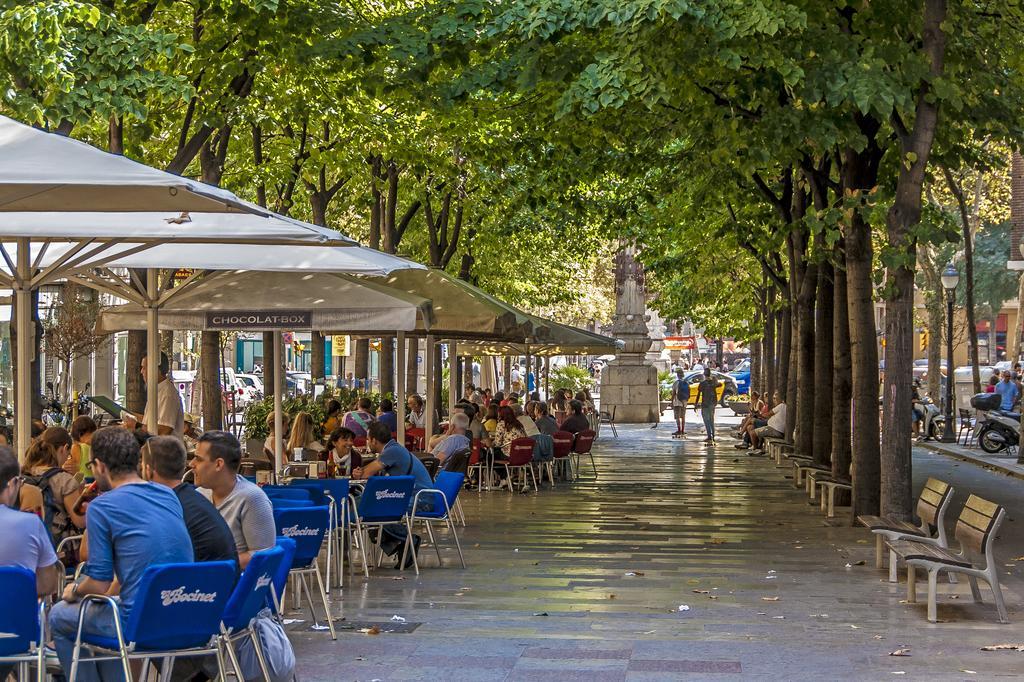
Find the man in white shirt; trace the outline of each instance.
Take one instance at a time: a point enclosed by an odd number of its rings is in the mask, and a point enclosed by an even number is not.
[[[771,412],[766,425],[762,427],[754,429],[752,424],[749,432],[753,448],[755,452],[761,450],[762,440],[765,438],[784,438],[784,433],[786,425],[786,405],[781,399],[779,392],[775,391],[773,395],[773,400],[774,406]]]
[[[180,439],[184,438],[184,412],[181,399],[175,386],[169,377],[169,361],[165,353],[161,353],[158,372],[159,382],[157,388],[157,400],[156,411],[157,431],[154,435],[172,435]],[[125,428],[133,429],[139,426],[146,430],[153,405],[147,404],[144,416],[130,414],[125,417]],[[144,382],[147,378],[148,358],[144,357],[141,364],[141,371]]]

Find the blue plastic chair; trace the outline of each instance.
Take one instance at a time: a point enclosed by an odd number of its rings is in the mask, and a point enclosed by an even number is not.
[[[303,500],[284,498],[279,498],[271,496],[267,499],[269,499],[274,509],[311,508],[319,506],[308,500]]]
[[[360,540],[359,545],[366,577],[369,577],[368,564],[365,547],[369,545],[368,530],[374,527],[378,528],[378,538],[376,546],[378,551],[377,561],[378,567],[383,554],[380,548],[384,526],[396,523],[404,523],[408,531],[406,544],[403,550],[403,557],[412,544],[412,532],[407,511],[412,498],[415,479],[411,476],[375,476],[367,480],[357,505],[354,521]]]
[[[433,533],[432,526],[433,522],[444,522],[450,531],[459,555],[462,567],[467,568],[452,513],[465,478],[465,474],[445,471],[440,471],[435,480],[435,488],[419,490],[415,496],[411,514],[411,526],[415,527],[416,521],[422,521],[439,559],[439,565],[443,565],[439,546]],[[432,503],[432,508],[428,510],[421,510],[421,505],[426,507],[428,502]]]
[[[284,551],[284,556],[274,575],[272,584],[273,588],[272,598],[267,603],[282,622],[283,620],[285,591],[289,574],[296,549],[296,544],[293,539],[279,536],[276,539],[276,546]]]
[[[143,575],[127,624],[122,624],[118,601],[104,595],[87,595],[82,601],[70,675],[71,680],[76,679],[80,660],[90,664],[98,661],[121,660],[126,680],[132,681],[130,659],[151,659],[216,654],[222,671],[224,667],[219,642],[221,619],[234,587],[237,567],[234,561],[163,564],[149,567]],[[112,638],[82,631],[89,606],[105,602],[112,609],[116,635]],[[94,655],[85,659],[80,658],[84,647]]]
[[[234,645],[235,642],[247,637],[251,639],[257,660],[265,679],[271,678],[269,672],[259,638],[254,630],[254,622],[260,613],[273,602],[273,581],[285,559],[286,552],[280,545],[255,552],[241,576],[226,606],[222,619],[222,631],[221,640],[240,680],[244,678]]]
[[[349,517],[350,483],[348,478],[338,479],[293,479],[290,485],[305,488],[323,495],[321,504],[326,504],[331,507],[331,516],[332,524],[328,534],[328,549],[326,582],[329,590],[331,585],[332,566],[337,576],[337,587],[343,587],[344,553],[344,541],[346,533],[350,536],[349,548],[351,552],[352,542],[351,524],[346,521]],[[352,570],[352,562],[349,556],[349,569]]]
[[[4,595],[4,606],[0,610],[0,631],[14,636],[0,639],[0,663],[15,663],[18,667],[18,680],[29,680],[29,667],[33,662],[37,667],[37,679],[41,682],[45,679],[45,654],[44,650],[45,634],[45,604],[36,598],[36,577],[33,572],[21,567],[0,567],[0,594]]]
[[[268,485],[261,488],[268,497],[273,497],[311,501],[314,500],[308,489],[298,486],[272,486]]]
[[[325,506],[319,507],[274,509],[274,516],[278,535],[294,540],[296,548],[288,576],[295,576],[297,589],[305,588],[311,614],[315,625],[319,626],[307,577],[313,574],[316,578],[332,639],[336,637],[324,584],[317,560],[330,524],[329,508]]]

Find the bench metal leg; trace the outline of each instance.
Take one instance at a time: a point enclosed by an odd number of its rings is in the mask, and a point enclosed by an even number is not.
[[[907,564],[907,603],[916,603],[916,570],[914,564]]]
[[[973,599],[975,603],[982,603],[982,598],[977,579],[975,576],[968,576],[972,594]]]
[[[828,503],[827,518],[834,518],[835,497],[836,487],[834,486],[829,486],[828,495]]]
[[[928,621],[933,623],[937,621],[936,592],[937,594],[937,570],[928,570],[928,596],[927,615]]]
[[[897,569],[898,559],[895,551],[891,550],[889,552],[889,583],[898,583]]]
[[[989,583],[993,593],[993,597],[996,604],[997,612],[1000,623],[1009,623],[1008,615],[1001,590],[996,573],[996,569],[994,566],[990,568],[990,575],[994,577]]]

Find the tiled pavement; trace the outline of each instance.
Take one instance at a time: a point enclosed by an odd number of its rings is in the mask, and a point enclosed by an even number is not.
[[[855,679],[983,679],[1024,676],[1024,652],[980,652],[981,645],[1024,641],[1021,569],[1012,559],[1024,553],[1024,535],[1016,518],[1024,518],[1023,482],[922,450],[915,451],[915,478],[919,487],[927,474],[945,478],[959,488],[953,515],[970,489],[1007,505],[1010,512],[997,548],[1012,625],[998,625],[987,588],[982,587],[986,604],[972,604],[967,583],[941,585],[939,624],[927,624],[923,605],[904,605],[905,584],[890,585],[873,565],[873,543],[864,529],[828,525],[772,463],[734,450],[729,442],[708,451],[696,435],[685,441],[671,440],[664,422],[659,429],[620,427],[618,440],[605,433],[596,446],[598,477],[528,495],[463,493],[469,527],[462,531],[469,569],[455,569],[454,552],[444,551],[446,567],[438,570],[434,553],[425,547],[422,577],[383,568],[335,593],[335,611],[344,617],[336,643],[325,632],[308,632],[308,622],[290,626],[302,680],[496,680]],[[380,624],[381,635],[359,633],[369,624]],[[910,656],[890,657],[889,652],[908,647]],[[408,621],[399,629],[393,615]]]

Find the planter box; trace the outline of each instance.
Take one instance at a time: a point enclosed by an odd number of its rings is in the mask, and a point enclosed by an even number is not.
[[[731,410],[737,415],[747,415],[750,411],[750,405],[749,401],[732,401],[728,403]]]

